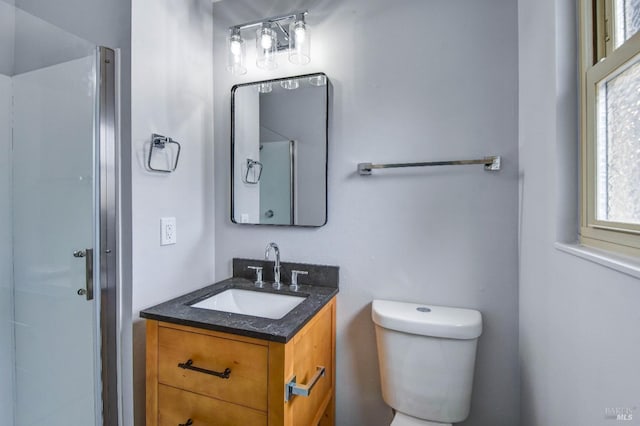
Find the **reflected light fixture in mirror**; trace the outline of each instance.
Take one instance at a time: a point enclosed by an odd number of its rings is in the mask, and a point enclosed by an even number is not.
[[[276,69],[278,65],[276,55],[279,52],[287,53],[290,62],[299,65],[307,65],[310,61],[310,34],[309,27],[305,20],[308,11],[304,10],[282,15],[275,16],[230,27],[227,46],[228,52],[227,69],[234,74],[241,75],[247,72],[245,64],[245,41],[242,36],[243,30],[255,29],[254,33],[256,37],[256,66],[261,69],[271,70]]]
[[[300,83],[298,79],[287,79],[289,80],[284,80],[280,82],[280,86],[285,89],[289,90],[293,90],[298,88]]]
[[[272,92],[273,88],[272,83],[270,82],[266,82],[264,83],[260,83],[258,86],[258,92],[261,93],[268,93]]]
[[[308,78],[308,80],[311,85],[320,87],[321,86],[325,86],[327,82],[327,77],[324,75],[316,75]]]
[[[241,75],[246,73],[247,69],[244,63],[245,59],[245,43],[241,36],[239,28],[230,28],[227,40],[227,51],[228,55],[227,66],[227,70],[236,75]]]

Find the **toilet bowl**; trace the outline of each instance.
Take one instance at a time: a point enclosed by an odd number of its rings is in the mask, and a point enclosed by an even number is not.
[[[383,401],[396,411],[391,426],[407,426],[448,425],[464,421],[469,415],[477,342],[482,330],[482,316],[477,310],[382,300],[374,300],[372,304],[372,317],[375,327]]]
[[[451,423],[447,423],[433,422],[426,420],[413,417],[397,411],[390,426],[451,426]]]
[[[403,413],[398,412],[393,416],[393,420],[389,426],[451,426],[451,423],[445,423],[431,422],[428,420],[420,419],[416,417],[413,417]]]

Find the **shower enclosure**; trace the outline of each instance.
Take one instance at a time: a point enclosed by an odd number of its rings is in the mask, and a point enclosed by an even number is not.
[[[0,338],[0,424],[20,426],[41,425],[117,425],[116,346],[116,252],[115,99],[115,52],[109,49],[96,46],[0,0],[0,181]]]

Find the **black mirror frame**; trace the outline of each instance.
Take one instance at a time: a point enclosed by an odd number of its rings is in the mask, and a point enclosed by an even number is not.
[[[230,179],[230,219],[232,223],[240,225],[269,226],[284,227],[320,228],[328,223],[328,169],[329,147],[329,109],[330,81],[326,74],[322,72],[313,73],[279,78],[239,84],[233,86],[231,90],[231,126]],[[263,83],[274,83],[294,79],[313,77],[314,76],[323,76],[326,80],[325,88],[326,92],[325,123],[325,200],[325,211],[324,222],[318,225],[274,224],[248,223],[239,223],[234,218],[234,178],[235,172],[234,168],[235,137],[235,93],[237,89],[248,86],[252,86]]]

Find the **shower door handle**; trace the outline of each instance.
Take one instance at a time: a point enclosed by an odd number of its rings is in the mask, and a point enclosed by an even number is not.
[[[93,270],[93,249],[87,249],[83,250],[73,251],[73,256],[77,258],[85,258],[85,273],[86,289],[78,289],[78,295],[85,295],[87,301],[93,300],[94,295]]]

